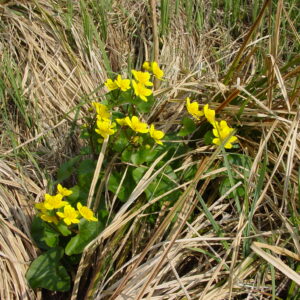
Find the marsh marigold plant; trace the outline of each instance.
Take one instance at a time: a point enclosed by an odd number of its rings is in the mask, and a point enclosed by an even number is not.
[[[89,113],[82,117],[81,136],[84,146],[79,152],[59,169],[57,181],[49,183],[55,192],[45,194],[42,202],[35,204],[36,213],[32,227],[32,237],[43,252],[31,265],[26,278],[33,288],[47,288],[53,291],[57,290],[65,292],[71,288],[71,276],[67,273],[70,267],[75,274],[80,255],[88,244],[94,240],[114,218],[118,211],[132,194],[141,179],[153,166],[153,172],[163,172],[159,179],[154,178],[141,196],[136,202],[141,205],[159,197],[165,197],[156,202],[155,212],[161,208],[165,198],[170,203],[182,194],[177,183],[182,180],[191,180],[198,168],[186,171],[185,167],[182,175],[180,163],[175,162],[178,155],[182,157],[191,150],[191,140],[183,140],[185,136],[195,134],[197,142],[222,146],[226,149],[232,149],[238,138],[232,134],[236,131],[224,120],[218,120],[216,113],[208,104],[202,105],[188,97],[183,101],[187,112],[180,121],[171,117],[172,122],[156,116],[160,109],[160,104],[155,97],[153,81],[162,80],[165,85],[164,72],[156,61],[148,61],[143,63],[143,70],[130,70],[131,74],[117,74],[112,78],[108,78],[91,97]],[[47,273],[62,275],[59,284],[46,278]],[[96,184],[96,195],[89,195],[92,182]],[[156,223],[155,215],[146,211],[145,220],[151,215],[151,222]],[[75,185],[70,188],[64,187],[63,183]],[[164,128],[171,128],[169,133],[162,130]],[[194,167],[194,161],[187,164]],[[43,263],[49,260],[53,265]],[[53,257],[57,257],[57,261],[53,261]],[[100,93],[102,87],[104,92]]]

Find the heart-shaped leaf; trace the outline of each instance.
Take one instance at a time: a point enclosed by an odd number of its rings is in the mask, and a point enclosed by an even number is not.
[[[38,288],[43,288],[54,291],[59,291],[64,292],[70,290],[70,278],[65,268],[60,264],[60,260],[64,254],[64,250],[61,248],[55,248],[49,250],[41,255],[33,261],[28,270],[26,274],[26,278],[29,284],[33,289]]]
[[[102,225],[100,222],[88,221],[84,219],[83,218],[79,224],[79,233],[70,240],[65,249],[66,254],[68,255],[79,254],[83,252],[85,246],[91,241],[99,234],[102,229]]]

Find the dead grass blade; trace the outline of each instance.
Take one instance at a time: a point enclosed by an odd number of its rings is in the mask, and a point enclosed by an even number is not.
[[[300,285],[300,275],[298,274],[284,263],[283,261],[276,257],[262,250],[257,244],[253,243],[251,246],[251,248],[256,254],[260,256],[264,259],[269,263],[278,269],[288,277],[299,285]],[[273,250],[273,249],[271,245],[270,246],[269,244],[268,249]]]

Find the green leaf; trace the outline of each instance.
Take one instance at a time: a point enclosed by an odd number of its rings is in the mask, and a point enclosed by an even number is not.
[[[127,173],[126,177],[121,186],[118,195],[119,200],[123,202],[125,202],[128,198],[133,190],[135,188],[136,184],[132,177],[130,175],[132,171],[130,170],[135,168],[130,168],[128,173]],[[120,183],[123,173],[121,172],[114,172],[116,171],[112,172],[109,178],[108,185],[108,190],[115,194],[116,193]],[[100,218],[101,220],[104,218]],[[106,212],[106,207],[105,210]]]
[[[49,224],[40,219],[38,216],[35,216],[31,225],[31,235],[33,239],[39,248],[48,250],[50,248],[55,247],[58,245],[59,239],[59,233]]]
[[[121,179],[121,175],[117,173],[113,172],[111,174],[109,178],[108,185],[108,190],[115,194],[116,193],[120,183]],[[120,188],[118,195],[118,198],[122,201],[124,201],[127,197],[127,195],[126,190],[124,185],[123,184]]]
[[[49,250],[45,253],[41,255],[33,261],[28,270],[26,274],[26,278],[29,284],[33,289],[38,288],[44,288],[49,290],[56,291],[64,292],[70,290],[70,277],[67,272],[65,268],[61,265],[59,265],[60,260],[64,254],[64,250],[61,248],[55,248]]]
[[[188,135],[194,132],[196,128],[196,124],[195,124],[194,120],[191,119],[187,117],[184,117],[181,122],[183,126],[180,130],[177,135],[183,137]]]
[[[240,168],[240,172],[242,172],[245,177],[246,178],[250,177],[249,176],[252,164],[252,161],[250,157],[246,155],[242,154],[234,153],[232,153],[228,155],[228,160],[231,165],[235,165],[236,167]]]
[[[135,164],[139,165],[144,163],[146,162],[150,162],[154,160],[157,155],[158,151],[157,150],[141,149],[131,155],[131,161]]]
[[[65,180],[70,177],[73,173],[75,173],[76,168],[76,164],[81,160],[80,156],[77,156],[73,158],[62,164],[58,171],[57,176],[57,182],[61,182]]]
[[[130,147],[126,148],[122,153],[121,158],[123,162],[131,162],[132,150],[132,148]]]
[[[119,152],[123,151],[128,145],[129,143],[125,130],[121,129],[123,130],[118,131],[120,132],[112,146],[114,151]]]
[[[57,228],[63,236],[67,236],[71,234],[72,232],[69,230],[67,225],[61,221],[62,222],[60,222],[57,224]]]
[[[228,177],[226,177],[221,183],[219,187],[219,191],[220,195],[224,195],[228,190],[232,188],[232,186]],[[245,195],[245,191],[243,186],[241,184],[236,190],[237,194],[239,197],[243,197]],[[234,193],[232,192],[226,197],[231,198],[235,197],[234,196]],[[234,180],[234,183],[236,183],[236,180]]]
[[[90,186],[94,173],[95,167],[96,167],[96,163],[94,160],[90,159],[86,159],[81,162],[78,168],[78,183],[79,187],[80,187],[87,190],[91,187]]]
[[[135,182],[138,183],[143,176],[147,170],[147,168],[143,167],[140,167],[133,169],[132,174],[132,176]]]
[[[69,255],[78,254],[82,253],[86,245],[94,239],[101,231],[103,226],[102,225],[98,220],[98,222],[88,221],[84,219],[83,218],[79,224],[79,233],[74,237],[70,240],[65,249],[66,254]]]
[[[184,171],[183,172],[181,175],[182,176],[182,180],[185,182],[189,180],[193,179],[197,171],[197,166],[195,165],[193,166],[192,166]]]
[[[213,139],[215,138],[212,131],[210,130],[206,132],[204,136],[204,141],[205,145],[209,145],[213,144]]]
[[[117,106],[131,103],[133,102],[131,94],[132,94],[131,90],[129,90],[125,92],[120,92],[120,90],[115,91],[118,93],[121,93],[116,97],[118,97],[118,101],[116,102],[113,98],[113,106]]]
[[[89,146],[83,147],[80,149],[80,155],[89,155],[93,154],[93,149],[92,147],[88,145]]]
[[[77,202],[81,202],[84,205],[86,205],[86,201],[88,196],[89,189],[80,187],[77,184],[70,189],[71,190],[74,192],[69,196],[67,196],[67,200],[70,204],[71,206],[75,207],[77,204]]]
[[[138,112],[143,113],[148,113],[150,112],[154,102],[154,98],[153,95],[150,95],[147,99],[148,101],[146,102],[137,97],[133,102],[136,105]]]
[[[77,201],[78,203],[78,199],[80,195],[80,187],[77,185],[76,185],[69,189],[72,191],[72,194],[68,196],[67,197],[68,202],[72,205],[76,204]]]

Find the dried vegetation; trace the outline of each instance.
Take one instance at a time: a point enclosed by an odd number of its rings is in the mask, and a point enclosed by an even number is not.
[[[177,182],[177,188],[185,191],[180,198],[165,204],[165,209],[160,211],[155,225],[147,224],[148,208],[160,199],[155,199],[145,204],[139,200],[147,185],[164,170],[153,165],[135,189],[126,206],[120,209],[113,221],[85,251],[79,266],[72,292],[63,298],[83,299],[298,299],[300,279],[299,200],[299,177],[300,139],[299,128],[300,66],[299,7],[295,1],[267,1],[260,7],[260,1],[224,1],[224,6],[217,6],[214,1],[204,9],[201,1],[163,0],[156,10],[159,27],[159,59],[166,72],[166,79],[156,92],[159,101],[150,118],[159,120],[165,131],[176,130],[183,112],[185,96],[191,96],[203,103],[208,103],[229,120],[238,131],[240,146],[238,152],[249,158],[249,164],[238,161],[229,161],[227,153],[205,146],[201,140],[196,142],[194,151],[173,158],[183,162],[178,172],[186,171],[193,162],[199,167],[196,176],[188,182]],[[1,139],[0,184],[0,271],[0,299],[42,299],[42,293],[31,291],[23,277],[29,264],[38,251],[30,240],[29,227],[34,212],[33,206],[47,189],[47,181],[54,176],[59,164],[75,154],[81,145],[77,128],[91,100],[98,99],[104,91],[102,83],[109,76],[132,67],[139,67],[145,59],[151,58],[153,47],[153,35],[149,3],[145,1],[1,1],[0,8],[1,19],[0,54]],[[230,190],[221,196],[218,192],[220,175],[230,178]],[[240,197],[236,192],[239,186],[243,186],[245,194]],[[112,208],[112,201],[107,193],[106,203]],[[240,3],[241,14],[236,13],[236,2]]]

